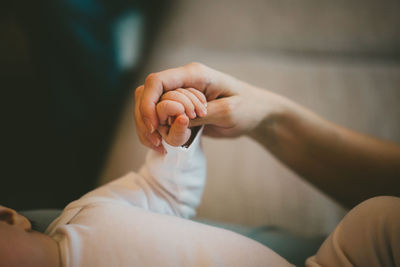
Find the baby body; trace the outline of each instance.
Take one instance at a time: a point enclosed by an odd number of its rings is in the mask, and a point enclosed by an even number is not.
[[[85,195],[67,206],[62,213],[48,228],[45,235],[32,231],[21,216],[14,211],[4,207],[0,208],[0,214],[10,215],[11,223],[0,221],[0,231],[8,234],[13,239],[10,233],[18,231],[21,240],[15,243],[12,255],[7,251],[5,241],[0,241],[1,266],[61,266],[65,267],[86,266],[250,266],[286,266],[290,264],[266,247],[252,240],[229,231],[205,225],[188,220],[195,215],[195,210],[200,202],[206,176],[206,162],[201,146],[201,130],[196,132],[190,141],[191,131],[188,127],[190,119],[202,113],[200,105],[205,105],[205,98],[200,95],[181,90],[165,96],[156,108],[161,125],[158,130],[163,139],[163,153],[149,151],[145,165],[136,173],[130,173]],[[18,249],[22,243],[35,245],[35,249]]]

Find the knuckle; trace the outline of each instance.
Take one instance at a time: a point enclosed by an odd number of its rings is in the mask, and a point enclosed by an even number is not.
[[[197,87],[197,85],[201,88],[205,87],[204,86],[204,83],[208,83],[209,78],[206,77],[208,77],[207,73],[207,69],[206,66],[200,63],[196,62],[192,62],[187,65],[187,70],[188,74],[197,78],[192,82],[194,82],[194,86]]]
[[[159,78],[158,73],[151,73],[146,77],[145,81],[146,83],[150,83],[158,80]]]
[[[188,64],[189,69],[193,72],[202,73],[204,73],[205,67],[206,66],[198,62],[192,62]]]
[[[139,99],[140,96],[143,90],[144,86],[142,85],[138,87],[137,87],[134,92],[134,96],[136,100]]]
[[[195,62],[190,62],[190,63],[186,65],[189,67],[195,69],[200,69],[204,68],[204,65],[201,63],[197,62],[193,61]]]
[[[164,93],[161,98],[161,100],[165,100],[172,99],[175,97],[176,97],[176,92],[174,91],[169,91],[165,93]]]

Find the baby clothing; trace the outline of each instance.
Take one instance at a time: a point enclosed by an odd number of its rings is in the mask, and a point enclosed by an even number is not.
[[[291,266],[287,261],[268,248],[252,240],[229,231],[197,223],[186,219],[195,215],[195,210],[200,202],[206,176],[206,163],[200,142],[201,130],[188,148],[170,146],[163,141],[167,154],[163,155],[153,151],[148,152],[145,164],[138,173],[130,173],[85,195],[80,199],[69,204],[62,213],[47,229],[46,233],[58,242],[63,267],[167,266]]]

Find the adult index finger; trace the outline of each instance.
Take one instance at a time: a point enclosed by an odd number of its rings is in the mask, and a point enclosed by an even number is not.
[[[163,148],[161,143],[161,139],[158,133],[154,132],[150,134],[146,132],[146,127],[144,124],[140,115],[139,107],[140,100],[142,96],[143,89],[143,85],[138,87],[135,91],[135,97],[134,114],[136,127],[136,131],[142,144],[159,152],[163,152]]]

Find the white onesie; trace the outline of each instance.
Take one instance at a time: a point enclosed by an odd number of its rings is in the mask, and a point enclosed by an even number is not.
[[[60,216],[49,227],[45,232],[59,243],[62,267],[78,267],[162,266],[291,266],[288,262],[266,247],[252,240],[229,231],[201,224],[185,219],[195,215],[195,208],[199,205],[206,176],[206,164],[200,143],[201,130],[189,148],[173,147],[163,142],[168,154],[162,155],[152,151],[148,153],[145,164],[138,173],[130,173],[85,195],[80,199],[69,204]]]

